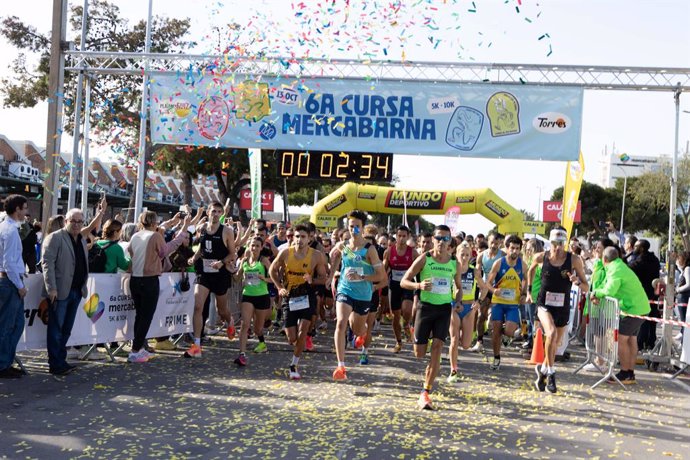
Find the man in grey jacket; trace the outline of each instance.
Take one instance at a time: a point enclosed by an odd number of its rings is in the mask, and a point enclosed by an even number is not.
[[[69,365],[66,360],[67,353],[66,345],[71,333],[80,301],[87,296],[86,282],[88,277],[88,255],[86,241],[80,234],[85,220],[82,211],[76,208],[68,211],[65,220],[65,227],[49,235],[44,242],[42,252],[42,264],[44,280],[44,288],[51,305],[49,316],[47,332],[47,345],[49,360],[49,369],[52,374],[65,375],[72,371],[75,366]]]

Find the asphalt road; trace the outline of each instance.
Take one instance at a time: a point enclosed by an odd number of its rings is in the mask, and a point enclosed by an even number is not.
[[[460,355],[462,381],[452,385],[444,382],[450,368],[444,359],[441,379],[432,395],[437,411],[419,411],[416,406],[426,361],[415,360],[407,343],[402,354],[393,355],[390,325],[375,339],[370,366],[359,366],[355,351],[348,352],[348,382],[334,382],[330,379],[336,361],[331,349],[333,323],[326,334],[316,337],[317,351],[305,355],[300,364],[303,379],[297,383],[286,379],[291,352],[281,335],[268,336],[269,353],[249,356],[249,366],[239,370],[233,363],[239,342],[216,336],[200,360],[181,359],[181,352],[164,352],[147,364],[79,362],[77,371],[65,377],[48,375],[45,354],[23,355],[30,374],[19,380],[0,380],[0,458],[76,458],[127,459],[132,458],[381,459],[644,458],[690,458],[690,392],[661,374],[638,369],[638,384],[625,389],[605,384],[594,390],[588,389],[598,378],[593,374],[571,374],[583,357],[582,349],[575,349],[572,362],[558,365],[559,394],[537,393],[532,386],[534,371],[515,348],[505,353],[501,369],[494,373],[481,355],[464,352]]]

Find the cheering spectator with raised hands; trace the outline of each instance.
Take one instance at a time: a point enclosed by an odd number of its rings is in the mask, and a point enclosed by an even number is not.
[[[87,248],[96,241],[94,236],[100,227],[107,208],[107,201],[105,195],[103,195],[97,206],[96,212],[93,218],[90,222],[89,225],[82,228],[81,233],[82,237],[87,240]]]
[[[151,356],[148,351],[144,348],[147,334],[156,309],[160,291],[159,278],[162,272],[163,262],[174,248],[166,243],[164,238],[158,231],[157,216],[155,212],[147,211],[139,216],[140,230],[132,237],[128,250],[132,260],[131,269],[130,289],[136,312],[134,327],[134,337],[131,351],[128,358],[130,362],[140,363],[147,362]],[[177,246],[181,243],[189,223],[190,217],[186,216],[181,229],[173,240]]]

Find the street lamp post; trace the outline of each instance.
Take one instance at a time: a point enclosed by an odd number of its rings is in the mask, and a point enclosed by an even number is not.
[[[623,234],[624,232],[624,220],[625,204],[627,188],[627,181],[628,177],[627,174],[623,168],[623,166],[619,164],[619,168],[620,168],[624,175],[624,185],[622,201],[622,206],[620,226],[620,233]]]
[[[544,187],[538,186],[535,187],[539,190],[538,200],[538,204],[536,217],[536,221],[539,222],[540,220],[540,214],[542,206],[541,195],[542,197],[542,188]]]

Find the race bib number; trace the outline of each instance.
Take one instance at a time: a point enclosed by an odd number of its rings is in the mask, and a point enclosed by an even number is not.
[[[445,295],[451,292],[450,280],[445,278],[432,278],[432,287],[431,292],[434,294],[438,294]]]
[[[393,281],[400,282],[406,272],[405,270],[392,270],[391,275],[392,282]]]
[[[496,291],[496,295],[498,298],[510,300],[514,300],[515,298],[515,289],[503,288]]]
[[[364,276],[364,268],[362,267],[347,267],[346,272],[346,276],[350,273],[355,273],[361,276]],[[350,280],[348,279],[349,282],[359,282],[364,280]]]
[[[299,296],[301,297],[289,298],[289,311],[298,311],[310,308],[308,296]]]
[[[546,306],[559,307],[563,307],[565,302],[565,293],[556,293],[547,291],[545,297],[545,302],[544,302]]]
[[[220,270],[212,267],[212,263],[213,264],[219,261],[218,260],[212,259],[202,259],[203,261],[203,269],[204,273],[216,273]]]
[[[462,280],[461,285],[464,294],[465,293],[470,293],[472,290],[474,284],[474,280]]]
[[[254,272],[250,272],[245,274],[245,279],[246,285],[253,286],[258,286],[260,282],[259,273]]]

